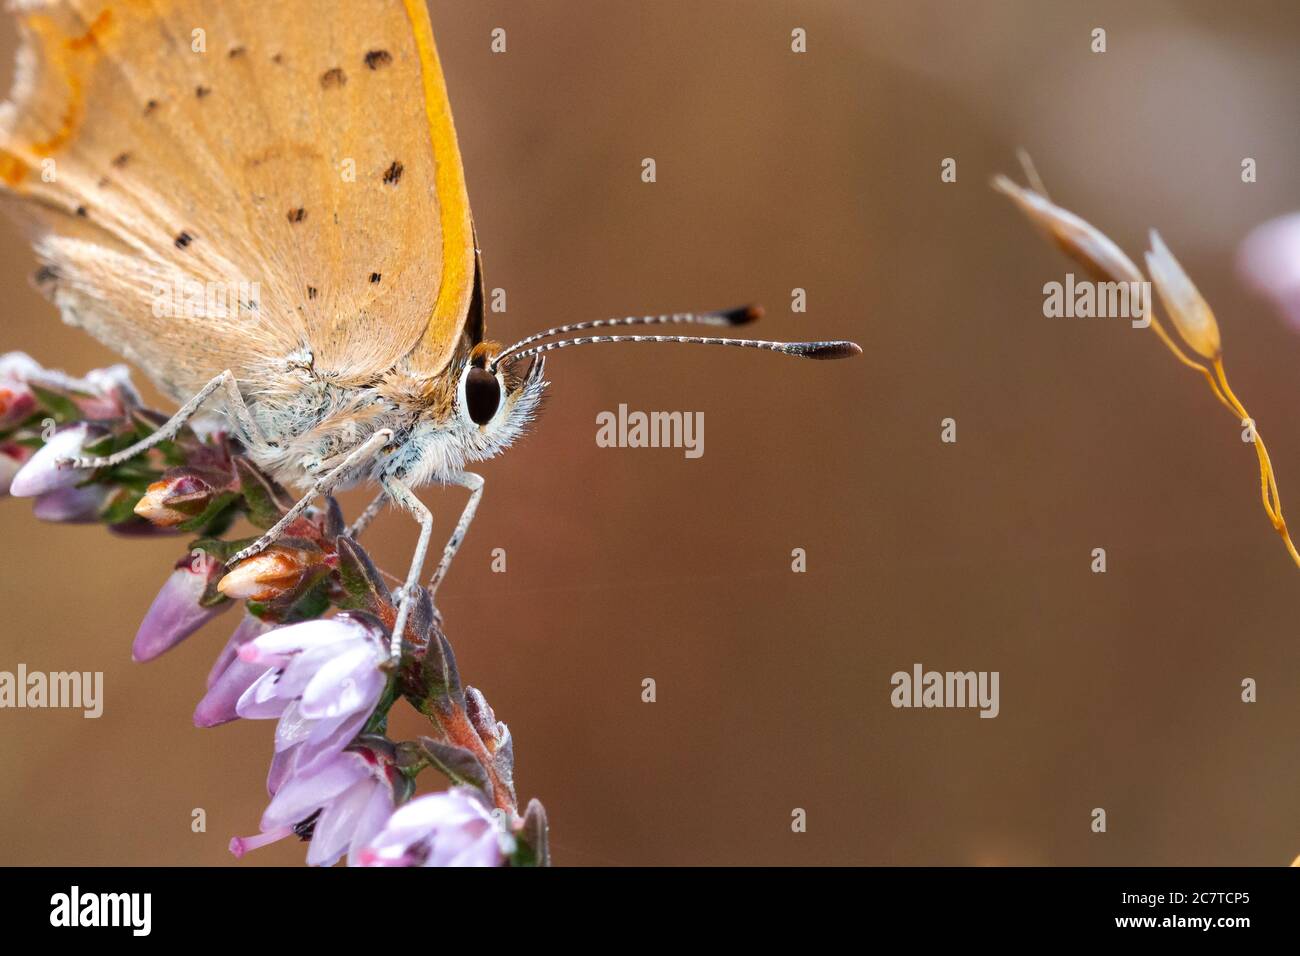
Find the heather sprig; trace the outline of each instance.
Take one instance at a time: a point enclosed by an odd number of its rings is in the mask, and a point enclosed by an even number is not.
[[[292,834],[311,841],[308,863],[330,865],[346,854],[348,861],[405,865],[546,865],[549,861],[545,810],[535,798],[521,815],[515,793],[512,737],[479,690],[463,684],[439,614],[422,588],[408,597],[413,607],[404,629],[400,662],[394,668],[388,658],[387,638],[398,611],[388,581],[352,534],[334,498],[299,518],[275,546],[231,568],[227,560],[286,514],[294,498],[247,459],[240,444],[219,428],[187,427],[146,454],[109,468],[78,470],[59,465],[68,456],[105,456],[150,435],[166,418],[142,405],[122,367],[97,371],[80,380],[45,368],[20,352],[0,356],[0,495],[34,498],[35,514],[46,520],[100,522],[117,534],[189,536],[187,544],[143,621],[132,648],[135,660],[149,660],[166,651],[236,604],[243,603],[244,616],[208,676],[207,691],[194,712],[196,726],[211,727],[239,718],[278,720],[268,783],[271,799],[258,836],[231,840],[236,855]],[[414,740],[388,740],[389,713],[403,700],[428,719],[431,732]],[[418,776],[429,768],[446,776],[455,789],[411,802],[412,813],[396,815],[413,798]],[[256,531],[247,537],[229,537],[242,520]]]

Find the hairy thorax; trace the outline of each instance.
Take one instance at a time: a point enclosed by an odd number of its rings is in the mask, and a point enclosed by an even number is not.
[[[341,377],[299,367],[251,389],[244,388],[251,413],[263,436],[241,435],[254,461],[284,485],[305,490],[314,480],[342,463],[346,456],[382,428],[390,431],[394,437],[373,460],[346,477],[345,487],[368,479],[379,480],[386,476],[407,478],[413,470],[412,440],[421,435],[427,443],[435,422],[447,419],[451,396],[436,388],[430,389],[395,372],[368,383],[350,382]],[[427,474],[421,480],[435,480],[439,476]]]
[[[298,366],[258,382],[256,388],[240,382],[251,412],[264,437],[241,435],[253,460],[283,485],[304,491],[379,431],[386,428],[392,437],[378,454],[346,475],[341,487],[393,477],[410,486],[445,481],[463,471],[467,463],[495,456],[521,434],[540,396],[540,382],[504,420],[482,429],[456,413],[455,377],[447,375],[425,380],[396,369],[371,382],[355,382],[305,366]]]

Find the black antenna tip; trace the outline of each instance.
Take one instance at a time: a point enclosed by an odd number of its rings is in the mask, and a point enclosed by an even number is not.
[[[848,358],[862,354],[862,348],[855,343],[849,341],[810,342],[802,345],[798,354],[803,357],[819,360],[828,360]]]
[[[735,326],[747,324],[758,320],[765,314],[761,305],[751,304],[728,310],[722,311],[716,314],[730,325]]]

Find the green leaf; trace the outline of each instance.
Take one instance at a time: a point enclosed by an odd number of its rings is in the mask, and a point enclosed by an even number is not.
[[[476,756],[464,747],[422,736],[420,743],[432,766],[436,767],[454,783],[473,786],[491,797],[492,787],[486,770]]]
[[[362,731],[362,734],[382,734],[386,732],[389,712],[397,698],[398,694],[396,681],[390,675],[380,699],[374,711],[371,715]]]
[[[231,556],[254,542],[256,538],[248,538],[231,541],[225,541],[212,537],[200,537],[191,543],[190,552],[201,551],[220,563],[225,564]]]
[[[420,675],[424,696],[415,706],[426,714],[429,707],[444,710],[449,704],[462,707],[466,704],[453,650],[439,627],[433,627],[421,663]]]
[[[223,518],[233,519],[233,514],[226,514],[232,511],[232,506],[240,496],[233,492],[220,492],[214,496],[202,513],[176,525],[177,529],[184,532],[199,532],[211,537],[217,536],[229,527],[230,519],[222,522]]]
[[[281,624],[295,623],[320,617],[331,608],[329,583],[330,569],[327,565],[319,564],[308,570],[293,588],[270,601],[260,602],[248,601],[249,611],[261,619]]]
[[[214,608],[225,604],[231,600],[215,589],[217,581],[215,579],[208,589],[198,602],[201,607],[208,608]]]
[[[335,543],[339,561],[338,570],[339,581],[345,594],[337,603],[340,608],[347,610],[367,610],[373,612],[388,602],[388,591],[378,570],[364,550],[349,536],[339,536]]]
[[[142,496],[128,490],[120,490],[113,494],[100,516],[102,521],[111,525],[121,524],[131,520],[135,517],[134,508]]]
[[[278,489],[271,480],[243,458],[237,456],[235,463],[240,479],[246,512],[251,523],[262,529],[269,529],[277,523],[286,511],[278,502]]]
[[[331,606],[328,594],[327,581],[328,569],[322,569],[317,578],[303,592],[300,598],[294,602],[285,617],[286,624],[318,618],[327,612]]]
[[[28,383],[29,387],[47,412],[60,424],[77,420],[82,417],[80,411],[74,402],[68,397],[35,384]]]
[[[513,866],[529,867],[538,866],[550,866],[549,841],[549,828],[545,810],[540,801],[534,798],[529,803],[524,816],[523,825],[516,837],[516,850],[511,860]]]

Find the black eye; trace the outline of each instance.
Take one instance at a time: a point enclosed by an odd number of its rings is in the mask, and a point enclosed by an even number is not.
[[[465,383],[465,393],[466,409],[471,420],[476,424],[481,426],[487,424],[494,416],[500,404],[500,387],[495,376],[483,368],[473,367],[468,373]]]

